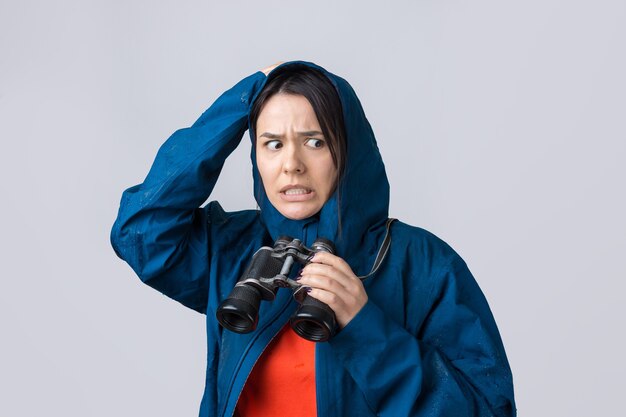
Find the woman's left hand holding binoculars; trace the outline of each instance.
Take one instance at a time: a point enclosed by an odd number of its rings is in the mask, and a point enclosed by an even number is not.
[[[356,276],[348,264],[342,258],[327,252],[317,252],[310,263],[303,268],[297,281],[300,285],[311,287],[310,296],[324,302],[334,311],[340,329],[345,327],[356,315],[367,302],[368,298],[361,280]]]

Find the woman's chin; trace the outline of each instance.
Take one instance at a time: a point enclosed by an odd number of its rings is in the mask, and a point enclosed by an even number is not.
[[[302,220],[310,217],[314,214],[304,214],[300,215],[294,214],[284,213],[280,213],[285,217],[290,220],[295,220],[293,221]]]
[[[277,209],[283,216],[291,220],[301,220],[306,219],[313,216],[319,212],[320,208],[314,207],[316,208],[310,207],[282,207]]]

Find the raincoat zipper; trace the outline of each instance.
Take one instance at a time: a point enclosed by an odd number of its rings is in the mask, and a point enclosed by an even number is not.
[[[262,355],[280,331],[280,328],[277,333],[273,335],[264,347],[250,369],[250,371],[247,376],[242,387],[237,396],[237,400],[234,407],[230,417],[233,417],[236,410],[236,406],[247,381],[249,378],[252,370],[261,357]],[[279,313],[260,330],[259,331],[259,335],[279,318],[290,305],[290,303],[286,303]],[[230,388],[229,391],[231,391],[235,381],[236,377],[240,370],[246,355],[243,355],[240,359],[235,372],[234,372],[230,382],[229,383]],[[228,398],[230,397],[230,392],[226,399],[224,406],[220,414],[223,417],[225,414],[228,402]],[[251,345],[255,342],[253,341]]]
[[[318,381],[320,380],[319,364],[317,359],[318,355],[318,344],[317,342],[315,347],[314,354],[315,381],[316,403],[316,415],[318,416],[322,415],[320,413],[321,406],[320,408],[320,385]]]
[[[273,335],[264,347],[250,369],[250,371],[247,376],[242,387],[237,396],[237,400],[230,417],[233,417],[236,410],[236,405],[247,382],[254,367],[268,347],[280,331],[280,328],[277,333]],[[258,333],[260,334],[278,319],[288,307],[290,303],[287,303],[273,319],[266,324]],[[315,228],[314,233],[316,236],[317,228],[317,223],[308,223],[303,228],[302,242],[306,244],[307,241],[308,231],[312,224]],[[237,375],[246,356],[247,355],[243,355],[239,362],[231,380],[229,383],[231,390]],[[315,358],[316,385],[316,407],[319,407],[318,402],[319,395],[318,394],[318,387],[317,378],[318,372],[317,368],[318,366],[317,361]],[[225,404],[220,416],[223,417],[226,411],[228,400],[226,400]],[[317,346],[316,344],[315,357],[317,357]]]

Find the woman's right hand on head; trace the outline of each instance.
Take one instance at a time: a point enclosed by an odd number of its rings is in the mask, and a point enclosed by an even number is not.
[[[261,70],[266,76],[275,68],[281,64],[285,62],[286,61],[280,61],[276,63]]]

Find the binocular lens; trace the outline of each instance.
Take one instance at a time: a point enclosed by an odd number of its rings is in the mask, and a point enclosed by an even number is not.
[[[327,341],[330,337],[329,330],[322,326],[316,321],[304,319],[295,319],[291,321],[291,325],[293,329],[297,334],[305,339],[315,342],[322,342]]]
[[[256,288],[246,285],[235,286],[229,297],[221,303],[217,311],[217,319],[225,328],[238,333],[247,333],[255,330],[258,322],[258,313],[261,296]]]
[[[335,333],[336,325],[334,313],[330,307],[324,303],[311,297],[307,297],[295,313],[290,320],[290,325],[297,334],[308,340],[316,342],[324,342],[331,338]]]

